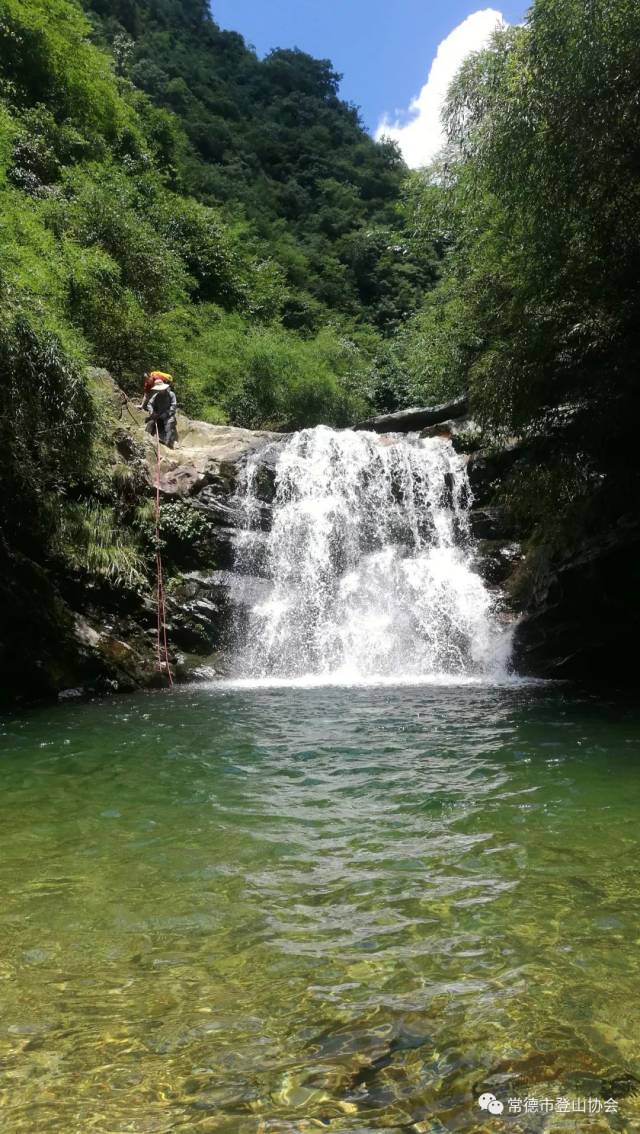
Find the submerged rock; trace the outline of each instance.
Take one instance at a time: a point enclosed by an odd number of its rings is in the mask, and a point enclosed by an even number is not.
[[[58,700],[62,702],[82,699],[86,695],[86,691],[84,687],[80,686],[61,690],[58,694]]]
[[[206,682],[215,680],[222,672],[212,661],[217,661],[217,655],[212,655],[204,661],[202,655],[178,654],[175,660],[174,669],[174,676],[176,680],[183,682]]]

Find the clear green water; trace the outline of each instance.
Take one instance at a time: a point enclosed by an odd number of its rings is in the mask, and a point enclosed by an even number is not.
[[[291,1134],[373,1132],[640,1130],[640,947],[638,856],[640,713],[545,687],[467,688],[188,690],[40,711],[6,720],[2,729],[0,1041],[0,1128],[3,1132],[203,1132]],[[499,1096],[616,1096],[619,1115],[487,1116],[475,1100],[484,1087]]]

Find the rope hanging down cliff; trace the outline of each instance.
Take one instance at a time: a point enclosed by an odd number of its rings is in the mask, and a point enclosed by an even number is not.
[[[160,674],[166,671],[170,688],[174,685],[169,658],[167,635],[165,598],[160,538],[160,440],[158,426],[156,422],[156,502],[155,511],[156,533],[156,570],[157,578],[156,595],[157,617],[157,658],[158,670]],[[162,659],[164,653],[164,664]]]

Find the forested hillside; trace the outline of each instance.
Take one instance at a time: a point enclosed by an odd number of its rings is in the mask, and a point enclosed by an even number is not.
[[[356,111],[340,101],[332,67],[295,51],[277,52],[261,63],[236,34],[220,32],[201,4],[107,4],[89,25],[74,0],[7,0],[3,5],[2,49],[4,215],[12,234],[4,241],[7,281],[16,286],[16,300],[61,334],[62,341],[95,363],[108,366],[126,385],[138,381],[141,371],[153,365],[177,371],[182,403],[205,418],[289,427],[319,420],[345,421],[364,410],[384,383],[386,348],[383,339],[413,311],[434,274],[431,262],[419,266],[404,240],[398,203],[404,168],[394,146],[374,143],[360,125]]]
[[[387,334],[414,308],[424,274],[401,241],[397,203],[406,170],[393,143],[376,144],[363,130],[357,109],[339,100],[339,77],[328,60],[317,60],[297,50],[274,50],[261,62],[237,33],[219,30],[202,0],[183,2],[83,0],[96,29],[96,39],[112,48],[122,75],[179,118],[194,149],[180,169],[181,185],[207,204],[224,204],[251,221],[253,237],[265,241],[271,254],[284,269],[290,293],[283,305],[283,323],[295,329],[315,330],[326,317],[326,308],[369,320]]]

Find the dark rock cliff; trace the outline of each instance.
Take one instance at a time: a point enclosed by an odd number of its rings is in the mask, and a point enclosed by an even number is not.
[[[597,535],[582,538],[569,550],[546,543],[503,503],[509,497],[510,478],[527,458],[526,447],[513,442],[502,449],[476,452],[469,457],[468,472],[474,499],[471,525],[479,543],[479,569],[489,584],[498,585],[506,592],[515,622],[513,661],[515,672],[536,677],[618,683],[633,680],[640,627],[640,518],[623,515],[615,525]]]
[[[546,677],[562,677],[587,681],[627,683],[635,680],[640,632],[640,522],[637,517],[622,517],[616,526],[596,537],[586,539],[572,551],[554,555],[545,545],[532,548],[526,559],[526,569],[516,581],[515,595],[522,609],[515,636],[514,663],[518,672]]]

